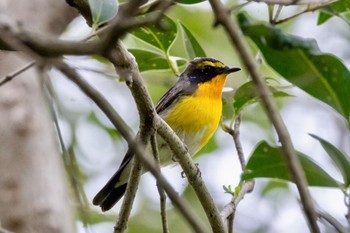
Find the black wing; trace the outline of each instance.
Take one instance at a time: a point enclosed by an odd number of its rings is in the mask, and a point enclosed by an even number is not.
[[[161,98],[156,106],[156,111],[159,115],[160,114],[165,111],[168,107],[177,101],[183,96],[189,95],[193,94],[196,90],[197,89],[197,85],[196,84],[192,84],[188,81],[180,78],[174,85],[174,86],[165,93]]]

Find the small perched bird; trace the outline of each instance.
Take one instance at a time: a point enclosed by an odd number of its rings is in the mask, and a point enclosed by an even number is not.
[[[178,136],[186,144],[189,154],[193,155],[201,149],[209,140],[217,129],[222,113],[222,91],[228,74],[239,71],[240,68],[226,66],[221,62],[215,59],[202,57],[192,60],[174,85],[164,95],[159,101],[156,107],[157,112],[174,131]],[[102,211],[106,211],[112,208],[120,199],[124,195],[130,173],[133,154],[127,152],[118,170],[97,194],[93,200],[93,204],[101,207]],[[161,138],[157,136],[159,151],[159,155],[161,166],[165,166],[174,163],[172,152]],[[152,154],[148,145],[147,151],[150,157]]]

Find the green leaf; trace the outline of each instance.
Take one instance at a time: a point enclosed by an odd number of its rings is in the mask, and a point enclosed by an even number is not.
[[[240,13],[239,18],[241,27],[245,35],[249,36],[260,49],[269,65],[282,76],[289,81],[305,91],[309,94],[329,105],[335,109],[349,121],[350,111],[350,73],[346,66],[335,56],[321,52],[315,40],[311,39],[306,39],[296,36],[284,33],[279,29],[273,26],[262,24],[254,24],[244,15]]]
[[[207,0],[175,0],[176,3],[187,4],[194,4],[206,1]]]
[[[334,16],[338,16],[349,24],[350,24],[350,19],[349,15],[350,11],[350,1],[348,0],[339,0],[341,1],[337,1],[329,5],[323,7],[320,11],[317,24],[319,25],[324,23]]]
[[[113,18],[116,14],[118,9],[118,1],[116,0],[88,0],[92,16],[93,24],[93,28],[95,28],[95,29],[102,24],[107,22]]]
[[[350,186],[350,158],[344,153],[338,149],[333,145],[327,141],[313,134],[309,135],[316,139],[317,139],[333,161],[342,174],[344,182],[344,184],[346,188]]]
[[[161,28],[156,25],[147,26],[139,28],[133,31],[132,30],[132,34],[140,39],[145,42],[148,43],[161,50],[165,53],[169,52],[168,51],[175,39],[177,34],[177,28],[176,24],[173,20],[166,16],[164,16],[159,24],[164,26],[164,28]]]
[[[169,65],[167,60],[163,55],[146,50],[136,49],[129,49],[129,52],[132,53],[136,60],[139,68],[140,73],[141,72],[151,70],[169,69]],[[180,66],[185,64],[187,60],[181,59],[177,61],[177,65]]]
[[[249,81],[240,86],[235,93],[234,97],[233,108],[234,106],[235,115],[237,115],[242,109],[248,105],[258,102],[259,99],[257,94],[254,88],[252,81]],[[277,88],[270,85],[268,85],[269,88],[274,97],[289,97],[293,96],[285,92],[278,90],[278,86]]]
[[[206,57],[206,55],[203,49],[190,31],[179,21],[178,21],[182,30],[183,41],[186,49],[187,55],[188,55],[190,59],[192,59],[196,57]]]
[[[334,14],[333,13],[329,11],[329,8],[325,8],[320,10],[317,22],[317,25],[320,25],[324,23],[329,20],[329,19],[333,17]]]
[[[270,191],[278,189],[288,191],[289,187],[288,188],[288,183],[284,182],[286,181],[275,180],[271,180],[262,188],[260,193],[262,196],[267,195]]]
[[[259,178],[263,177],[268,178],[275,178],[289,181],[293,181],[285,162],[281,147],[274,147],[270,146],[267,142],[263,141],[257,147],[253,152],[247,164],[246,168],[248,172],[242,175],[242,179],[245,180],[255,178]],[[312,160],[311,158],[305,155],[300,152],[296,152],[306,176],[309,186],[332,187],[339,187],[339,183],[335,180]]]

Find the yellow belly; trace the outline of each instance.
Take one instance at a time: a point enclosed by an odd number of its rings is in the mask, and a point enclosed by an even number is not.
[[[228,74],[223,74],[217,76],[211,80],[203,83],[198,84],[198,88],[194,94],[190,96],[184,96],[168,111],[162,117],[184,142],[187,146],[190,154],[193,155],[207,143],[214,133],[218,126],[222,112],[222,90]]]

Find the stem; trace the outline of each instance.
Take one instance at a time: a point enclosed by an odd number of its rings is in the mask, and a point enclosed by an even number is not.
[[[0,85],[1,86],[10,81],[14,78],[16,77],[30,68],[35,65],[35,61],[32,61],[30,62],[24,66],[20,68],[16,71],[12,73],[5,76],[6,77],[1,78]]]
[[[163,233],[169,233],[168,223],[167,219],[166,208],[166,196],[164,190],[158,182],[157,183],[157,187],[160,198],[160,205],[161,217],[162,223]],[[151,144],[154,157],[157,165],[157,169],[159,170],[159,174],[161,172],[160,165],[159,153],[158,148],[156,137],[156,133],[151,136]]]

